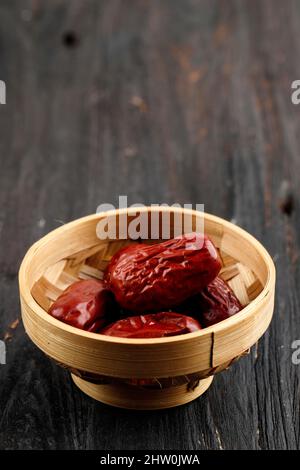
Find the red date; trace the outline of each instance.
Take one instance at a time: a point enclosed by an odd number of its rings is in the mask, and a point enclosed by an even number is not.
[[[175,238],[155,245],[135,244],[121,250],[114,255],[106,271],[105,279],[122,308],[135,312],[160,311],[174,307],[203,289],[216,277],[222,267],[216,249],[210,239],[203,235],[193,233]]]
[[[106,335],[127,338],[152,338],[165,337],[189,333],[202,329],[198,321],[188,316],[172,312],[161,312],[159,313],[142,315],[129,317],[116,322],[103,329],[100,333]]]
[[[226,282],[219,277],[218,277],[213,281],[203,290],[199,296],[200,307],[202,311],[201,320],[204,326],[210,326],[223,320],[239,312],[242,308],[242,306],[232,290]]]
[[[226,282],[218,276],[205,288],[200,293],[184,302],[178,309],[181,313],[196,316],[204,327],[207,327],[217,323],[239,312],[242,308],[242,306],[232,290]]]
[[[113,315],[116,310],[116,306],[113,295],[107,288],[103,281],[90,279],[76,282],[67,288],[50,307],[49,314],[58,319],[72,326],[92,332],[98,331],[114,319]]]

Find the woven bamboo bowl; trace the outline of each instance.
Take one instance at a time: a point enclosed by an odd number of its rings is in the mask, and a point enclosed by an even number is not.
[[[114,253],[131,240],[100,240],[96,234],[97,223],[105,217],[116,217],[118,227],[127,215],[129,224],[136,216],[136,208],[101,213],[82,218],[56,229],[34,244],[27,253],[20,268],[19,279],[22,317],[26,331],[31,339],[42,351],[59,364],[69,370],[75,383],[82,391],[101,402],[120,407],[136,409],[155,409],[172,407],[189,402],[204,393],[211,383],[215,374],[227,368],[240,357],[246,354],[268,328],[273,313],[275,284],[275,268],[271,257],[258,241],[242,229],[220,218],[204,213],[205,233],[212,239],[219,251],[223,266],[220,274],[229,284],[244,307],[238,314],[215,325],[189,334],[165,338],[141,339],[126,339],[106,336],[81,330],[60,322],[47,313],[49,306],[67,286],[79,279],[101,278],[107,264]],[[152,217],[155,212],[161,225],[161,214],[170,213],[171,229],[170,236],[172,238],[175,216],[192,215],[193,226],[203,214],[192,210],[159,207],[137,209],[148,217],[150,234]],[[148,238],[147,243],[159,242]]]

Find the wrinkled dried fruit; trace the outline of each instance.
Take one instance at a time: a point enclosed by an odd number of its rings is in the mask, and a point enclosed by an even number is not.
[[[210,326],[223,320],[239,312],[242,308],[242,306],[233,292],[226,282],[219,277],[218,277],[208,285],[200,294],[200,304],[202,312],[201,320],[205,326]]]
[[[224,280],[219,277],[217,277],[205,288],[198,294],[185,302],[179,307],[179,311],[186,314],[196,316],[203,326],[207,327],[219,322],[239,312],[242,308],[242,306],[232,290]]]
[[[115,319],[114,314],[116,310],[116,304],[112,293],[108,290],[103,281],[90,279],[76,282],[67,288],[52,305],[49,310],[49,314],[58,319],[72,326],[92,332],[96,332],[103,327]]]
[[[201,327],[198,321],[188,316],[172,312],[161,312],[159,313],[142,315],[125,318],[114,323],[103,329],[100,333],[106,335],[127,338],[152,338],[165,337],[189,333],[201,329]]]
[[[105,280],[113,292],[119,304],[124,308],[134,312],[157,311],[171,308],[179,304],[189,297],[193,296],[207,286],[218,275],[221,265],[216,249],[210,239],[203,235],[193,233],[175,238],[155,245],[135,244],[121,250],[114,255],[106,271]]]

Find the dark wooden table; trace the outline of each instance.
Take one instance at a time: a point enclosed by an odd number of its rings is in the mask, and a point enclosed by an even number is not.
[[[31,0],[0,0],[0,77],[7,85],[7,105],[0,105],[0,330],[7,346],[7,365],[0,365],[0,448],[12,449],[297,449],[300,441],[299,426],[300,366],[292,363],[292,342],[300,337],[299,251],[300,235],[299,185],[300,159],[300,108],[291,103],[291,82],[300,78],[300,1],[264,0],[162,0]],[[114,409],[93,401],[74,387],[68,373],[51,363],[30,341],[16,321],[20,316],[17,279],[19,264],[26,250],[34,241],[61,224],[93,212],[103,202],[118,203],[118,195],[128,195],[128,203],[204,203],[207,211],[235,221],[262,241],[275,259],[278,274],[275,316],[270,328],[250,355],[216,378],[206,395],[185,407],[157,412],[138,412]],[[294,194],[293,202],[288,191],[280,195],[280,188],[286,179]]]

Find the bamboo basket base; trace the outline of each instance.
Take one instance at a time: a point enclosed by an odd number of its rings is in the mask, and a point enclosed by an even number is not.
[[[194,400],[204,393],[209,387],[213,380],[213,376],[200,380],[197,386],[193,388],[189,388],[187,384],[171,387],[164,389],[144,389],[124,384],[95,384],[84,380],[73,374],[71,374],[73,381],[79,389],[89,396],[105,404],[120,408],[142,410],[151,410],[169,408],[185,404]]]

